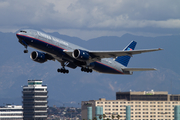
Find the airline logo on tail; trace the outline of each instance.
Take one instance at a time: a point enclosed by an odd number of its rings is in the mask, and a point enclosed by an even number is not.
[[[127,51],[132,51],[134,49],[128,48]]]

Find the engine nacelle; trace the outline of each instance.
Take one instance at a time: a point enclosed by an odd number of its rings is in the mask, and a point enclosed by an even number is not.
[[[36,62],[43,63],[47,61],[46,54],[38,51],[33,51],[30,56],[31,59]]]
[[[79,61],[84,61],[89,60],[90,55],[89,54],[88,52],[83,50],[77,49],[75,49],[72,54],[72,56],[76,59],[81,60]]]

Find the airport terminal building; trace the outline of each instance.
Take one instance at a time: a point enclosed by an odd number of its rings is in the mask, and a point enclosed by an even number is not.
[[[174,118],[178,116],[174,115],[174,107],[180,105],[180,95],[172,95],[167,92],[163,91],[157,92],[153,91],[148,91],[137,92],[133,91],[125,92],[116,92],[116,100],[106,100],[105,98],[101,98],[98,100],[82,101],[81,105],[82,109],[82,119],[87,119],[88,112],[87,108],[91,106],[92,108],[92,118],[94,118],[95,114],[95,107],[98,106],[103,107],[103,113],[105,118],[103,119],[108,119],[106,118],[112,119],[112,114],[114,117],[114,119],[118,119],[117,116],[120,115],[120,120],[127,120],[127,106],[131,107],[128,111],[129,111],[131,120],[174,120]]]

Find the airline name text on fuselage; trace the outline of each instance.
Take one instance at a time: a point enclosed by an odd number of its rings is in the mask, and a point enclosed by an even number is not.
[[[68,43],[67,43],[56,38],[50,36],[44,33],[37,31],[38,35],[45,38],[56,42],[64,45],[68,46]]]

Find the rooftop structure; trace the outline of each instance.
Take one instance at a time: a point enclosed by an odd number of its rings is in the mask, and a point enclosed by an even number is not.
[[[156,101],[180,101],[180,95],[171,95],[167,93],[169,92],[165,91],[156,91],[156,92],[152,90],[150,91],[144,91],[138,92],[134,91],[124,92],[116,92],[116,100],[124,100],[122,99],[130,101],[135,100],[140,100],[151,101],[149,100]]]

